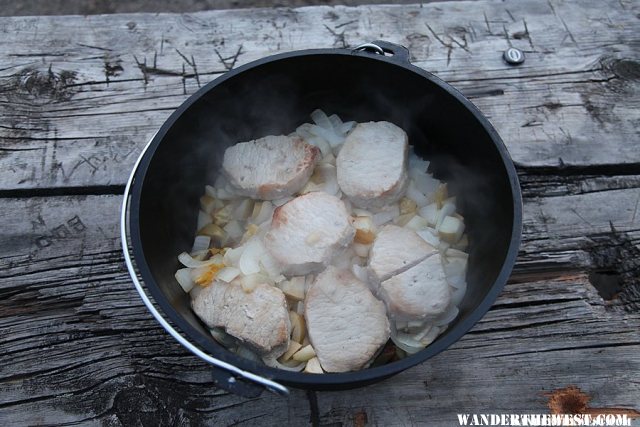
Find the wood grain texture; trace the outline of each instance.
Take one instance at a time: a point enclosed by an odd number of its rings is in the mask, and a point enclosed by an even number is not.
[[[512,1],[499,2],[481,1],[409,5],[218,11],[184,14],[1,18],[0,24],[0,126],[0,170],[5,170],[1,190],[109,185],[122,185],[138,151],[169,115],[188,95],[230,68],[275,53],[308,48],[354,46],[365,41],[384,39],[408,46],[413,62],[446,80],[467,94],[494,123],[518,165],[544,166],[636,163],[640,104],[638,51],[640,46],[639,6],[637,2],[588,0],[575,7],[570,2]],[[509,46],[519,47],[528,57],[519,68],[506,65],[500,55]]]
[[[440,2],[435,4],[402,6],[322,7],[223,11],[183,14],[0,18],[0,335],[0,425],[306,425],[313,419],[318,425],[455,425],[460,412],[546,412],[547,391],[575,384],[592,397],[591,406],[640,408],[640,155],[637,147],[640,125],[640,5],[636,2],[586,0],[578,7],[567,1]],[[228,69],[276,52],[315,47],[344,47],[379,38],[409,46],[414,62],[462,89],[495,124],[517,164],[524,197],[524,239],[513,276],[494,307],[464,338],[440,355],[389,380],[359,390],[317,394],[318,410],[311,414],[307,394],[295,389],[288,400],[267,394],[248,400],[215,389],[208,367],[172,340],[151,317],[134,291],[120,253],[118,223],[122,186],[139,150],[171,112],[195,90]],[[508,67],[499,56],[508,45],[524,49],[528,59],[522,67]]]
[[[214,389],[207,367],[171,339],[146,311],[130,282],[119,251],[118,214],[121,198],[117,195],[4,199],[3,244],[0,250],[0,322],[2,354],[0,358],[0,424],[98,424],[115,425],[148,424],[229,425],[304,425],[310,417],[306,394],[296,390],[288,400],[266,394],[249,401]],[[604,300],[589,281],[588,272],[598,268],[596,255],[621,244],[614,239],[597,240],[610,232],[610,223],[638,254],[638,226],[632,227],[619,189],[525,200],[525,238],[513,278],[492,309],[472,331],[444,353],[385,382],[359,390],[335,393],[318,393],[320,423],[324,425],[350,425],[364,412],[372,425],[451,425],[460,411],[546,411],[544,392],[575,383],[592,396],[595,405],[635,407],[640,396],[640,317],[636,292],[634,301]],[[595,209],[582,215],[590,223],[577,228],[573,217],[562,214],[563,208],[595,203],[594,197],[618,201],[618,209],[610,209],[608,217]],[[608,261],[619,266],[626,261],[613,256]],[[539,223],[541,217],[556,228],[546,228]]]

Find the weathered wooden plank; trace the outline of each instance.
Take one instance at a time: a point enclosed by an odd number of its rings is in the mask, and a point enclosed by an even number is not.
[[[117,425],[137,423],[229,425],[235,422],[251,425],[303,425],[310,419],[305,393],[296,390],[287,401],[270,395],[247,401],[214,389],[207,366],[181,348],[153,320],[139,300],[126,273],[119,250],[118,213],[121,196],[97,196],[74,196],[3,200],[3,223],[0,250],[0,389],[0,424],[98,424]],[[343,423],[350,426],[358,416],[378,425],[448,425],[454,423],[456,412],[546,412],[545,392],[574,383],[593,396],[593,406],[635,407],[640,397],[640,316],[635,305],[626,310],[612,309],[613,300],[603,300],[584,273],[597,267],[597,251],[586,242],[608,232],[609,220],[636,249],[640,233],[628,210],[636,203],[637,189],[603,189],[586,179],[584,193],[525,199],[525,236],[516,274],[488,315],[458,343],[439,356],[392,379],[364,390],[318,394],[319,418],[322,424]],[[562,212],[568,208],[600,206],[579,212],[589,226]],[[551,279],[535,280],[537,274]],[[625,382],[610,380],[625,377]]]
[[[579,8],[565,2],[512,1],[500,2],[480,1],[368,7],[321,7],[200,12],[195,14],[123,15],[76,17],[0,18],[0,118],[0,190],[111,185],[121,185],[138,151],[174,108],[198,87],[230,68],[273,53],[314,47],[353,46],[363,41],[381,38],[409,46],[416,64],[433,72],[466,92],[497,127],[517,163],[527,166],[638,164],[638,126],[640,111],[638,48],[640,43],[639,5],[631,2],[585,0]],[[528,59],[521,67],[510,67],[501,60],[501,51],[512,45],[525,50]]]

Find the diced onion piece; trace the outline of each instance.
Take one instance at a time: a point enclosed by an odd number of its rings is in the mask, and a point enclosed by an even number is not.
[[[224,187],[226,188],[216,188],[216,195],[215,195],[217,199],[226,200],[232,200],[237,198],[239,197],[230,191],[229,192],[229,187]]]
[[[416,215],[404,225],[404,227],[416,231],[422,230],[428,228],[429,225],[427,220],[419,215]]]
[[[372,218],[368,216],[358,216],[353,219],[353,226],[356,230],[354,242],[367,245],[373,243],[376,236],[375,231],[375,227]]]
[[[445,203],[439,211],[438,214],[438,218],[435,227],[438,231],[445,217],[452,215],[455,211],[456,208],[454,204],[450,203]]]
[[[208,249],[211,242],[211,238],[210,236],[202,235],[197,235],[194,240],[193,247],[192,245],[191,253],[197,252],[204,251]]]
[[[297,303],[296,310],[295,310],[298,314],[303,315],[304,315],[304,301],[298,301]]]
[[[197,234],[211,237],[212,241],[218,246],[224,246],[228,237],[226,232],[219,226],[215,224],[210,223],[198,230]]]
[[[205,194],[210,197],[214,199],[215,199],[216,195],[216,189],[215,187],[210,185],[206,185],[205,188]]]
[[[374,214],[372,218],[373,222],[376,226],[380,226],[386,223],[392,221],[396,217],[400,215],[400,210],[398,205],[392,205],[386,209]]]
[[[291,325],[291,339],[298,342],[302,342],[306,335],[306,328],[304,319],[301,315],[294,311],[290,311],[289,314]]]
[[[456,258],[460,258],[466,260],[468,259],[469,255],[465,252],[462,251],[455,248],[451,248],[449,249],[448,249],[445,255],[446,255],[447,259]]]
[[[333,128],[330,120],[326,113],[320,109],[315,109],[310,115],[311,119],[319,126],[325,129],[327,129],[332,130]]]
[[[260,258],[260,263],[261,267],[270,277],[275,278],[281,275],[282,271],[282,265],[269,253],[261,242],[262,246],[264,250]]]
[[[426,334],[422,335],[420,339],[419,338],[419,342],[425,346],[426,346],[432,343],[437,337],[440,333],[441,332],[441,328],[436,326],[432,326]]]
[[[214,223],[222,226],[229,222],[233,218],[232,205],[227,205],[217,210],[212,214]]]
[[[197,220],[197,230],[201,229],[208,224],[212,223],[213,221],[212,216],[207,213],[201,210],[199,210]]]
[[[225,225],[223,229],[232,240],[239,240],[242,236],[244,234],[244,230],[242,226],[239,221],[235,220],[231,220]]]
[[[453,288],[458,288],[466,286],[466,276],[467,260],[462,258],[449,258],[447,263],[444,264],[443,267],[447,281]]]
[[[295,133],[302,137],[303,139],[308,140],[314,136],[311,132],[310,129],[312,125],[309,123],[305,123],[296,128],[296,129]]]
[[[291,357],[295,353],[300,349],[302,348],[302,345],[296,341],[290,340],[289,345],[286,352],[281,356],[277,360],[282,363],[287,362]]]
[[[412,179],[407,187],[406,196],[414,201],[418,207],[426,206],[429,202],[429,198],[418,189]]]
[[[313,135],[312,137],[307,140],[308,143],[315,146],[320,149],[320,151],[323,157],[326,157],[333,154],[331,145],[327,142],[324,138]]]
[[[457,288],[453,288],[451,295],[451,304],[457,306],[459,306],[463,300],[465,295],[467,286],[465,281],[462,287]]]
[[[216,207],[216,199],[206,194],[200,197],[200,204],[201,210],[208,214],[212,214],[211,213]]]
[[[344,137],[336,132],[331,128],[325,128],[320,126],[316,126],[312,125],[310,129],[312,133],[328,142],[332,148],[336,148],[344,142]]]
[[[305,367],[305,363],[303,362],[299,363],[295,365],[283,364],[274,359],[263,358],[262,360],[267,366],[288,371],[298,372],[302,371]]]
[[[193,281],[197,284],[201,286],[207,286],[211,284],[216,278],[217,274],[220,270],[224,268],[224,264],[218,263],[214,263],[212,264],[203,266],[192,269],[190,273]]]
[[[305,296],[305,276],[299,276],[297,277],[293,277],[288,281],[284,281],[279,284],[280,288],[286,296],[298,301],[303,300]]]
[[[242,274],[247,275],[255,274],[260,272],[260,259],[263,255],[264,249],[259,240],[254,238],[246,243],[244,250],[241,255],[238,264]]]
[[[448,190],[447,185],[446,183],[442,183],[437,189],[434,195],[434,201],[440,209],[443,206],[444,202],[448,197]]]
[[[217,259],[212,258],[208,260],[204,261],[197,260],[193,258],[190,254],[184,252],[178,255],[178,259],[180,263],[189,268],[194,268],[206,266],[216,264]]]
[[[230,266],[238,266],[241,256],[245,248],[245,245],[232,249],[230,248],[225,251],[223,260],[225,265]]]
[[[230,283],[232,281],[241,274],[241,272],[238,268],[232,267],[225,267],[220,270],[216,276],[216,279],[226,283]]]
[[[337,114],[333,114],[327,118],[329,119],[332,129],[336,132],[341,133],[341,128],[343,123],[342,121]]]
[[[415,152],[414,147],[410,146],[409,154],[408,157],[409,169],[415,169],[424,172],[426,172],[430,163],[429,161],[424,160],[419,156]]]
[[[454,320],[457,316],[459,312],[458,308],[455,305],[451,304],[445,312],[433,321],[433,324],[437,326],[443,326],[447,325]]]
[[[356,126],[356,122],[354,121],[349,121],[343,123],[340,129],[340,133],[341,133],[344,135],[348,133]]]
[[[305,373],[317,374],[321,374],[324,372],[323,371],[318,358],[314,357],[308,361],[304,370]]]
[[[251,221],[256,224],[261,224],[267,221],[271,222],[275,206],[269,201],[264,201],[260,203],[260,207],[258,213],[254,208],[254,212],[251,218]],[[258,204],[256,202],[256,207]]]
[[[328,153],[328,154],[324,156],[320,162],[321,163],[329,164],[333,166],[336,166],[336,157],[332,154],[334,153]]]
[[[407,197],[403,197],[400,201],[399,208],[400,206],[400,213],[402,214],[415,213],[417,210],[417,205],[415,201]]]
[[[416,353],[421,350],[425,347],[421,342],[414,339],[414,338],[407,334],[395,331],[394,331],[392,327],[391,335],[391,339],[396,346],[408,354],[412,354]]]
[[[368,276],[367,269],[357,264],[353,264],[351,270],[355,277],[359,279],[361,281],[365,283],[369,282],[368,281]]]
[[[235,219],[243,221],[249,218],[253,211],[254,200],[248,199],[242,199],[237,205],[233,211],[233,215]]]
[[[359,208],[354,208],[353,207],[352,212],[354,216],[363,217],[373,217],[374,214],[371,212],[367,210]]]
[[[262,273],[253,274],[244,276],[240,276],[239,281],[241,286],[245,292],[252,292],[258,284],[264,284],[273,285],[273,279],[266,275]]]
[[[353,245],[353,249],[357,256],[364,258],[368,258],[370,250],[372,246],[371,244],[366,245],[358,243],[354,243]]]
[[[316,356],[316,355],[315,351],[311,345],[307,345],[294,354],[292,357],[295,361],[305,362]]]
[[[441,183],[430,175],[426,173],[421,173],[414,170],[412,175],[412,170],[410,170],[409,175],[411,176],[417,190],[429,198],[435,195],[436,192]]]
[[[192,290],[196,283],[192,279],[190,273],[191,268],[183,268],[176,271],[175,276],[176,280],[185,292],[188,293]]]
[[[409,213],[407,214],[401,215],[395,218],[393,222],[397,225],[403,227],[411,220],[412,220],[415,215],[416,217],[415,213]]]
[[[438,247],[440,243],[440,240],[435,230],[430,228],[428,228],[421,230],[415,232],[420,236],[420,237],[432,246],[434,247]]]
[[[435,202],[420,208],[419,211],[420,216],[426,219],[430,226],[435,226],[438,220],[438,216],[439,210],[437,204]]]
[[[246,230],[242,236],[241,243],[243,244],[245,243],[258,233],[260,229],[256,224],[249,224],[246,226]]]
[[[464,223],[456,217],[450,216],[445,216],[440,226],[439,231],[439,235],[441,239],[446,241],[452,244],[458,241],[462,235],[464,231]]]

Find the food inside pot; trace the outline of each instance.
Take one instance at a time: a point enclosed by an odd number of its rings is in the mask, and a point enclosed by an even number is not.
[[[416,155],[404,130],[389,122],[345,123],[339,117],[316,110],[311,115],[312,122],[301,125],[290,135],[268,136],[234,145],[226,150],[220,175],[213,185],[207,185],[201,198],[196,237],[191,251],[177,256],[183,267],[174,274],[178,283],[191,297],[193,310],[210,330],[214,339],[238,355],[282,369],[312,373],[352,371],[393,361],[417,352],[432,343],[458,315],[458,307],[465,295],[468,239],[464,231],[464,219],[457,211],[456,198],[448,196],[447,185],[428,173],[429,163]]]

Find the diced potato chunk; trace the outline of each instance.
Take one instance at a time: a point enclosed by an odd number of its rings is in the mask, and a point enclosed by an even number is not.
[[[308,361],[304,371],[306,373],[320,374],[323,373],[320,363],[317,357],[314,357]]]
[[[315,351],[311,345],[307,345],[294,354],[293,354],[292,358],[297,361],[303,362],[307,361],[311,359],[316,355]]]

